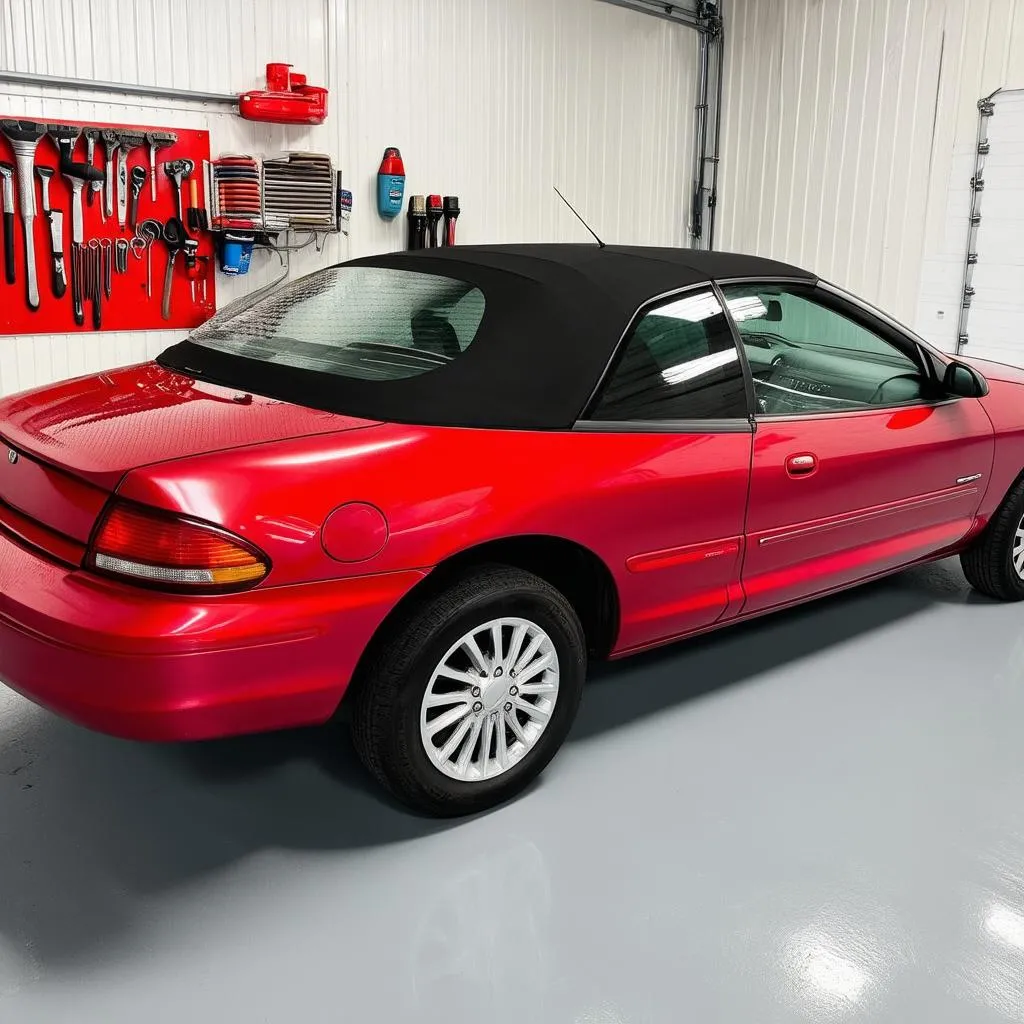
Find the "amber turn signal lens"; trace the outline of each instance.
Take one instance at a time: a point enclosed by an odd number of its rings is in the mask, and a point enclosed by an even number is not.
[[[255,549],[240,539],[214,526],[200,523],[159,510],[116,501],[107,510],[92,545],[91,562],[97,569],[120,576],[188,589],[214,588],[219,589],[251,585],[264,577],[268,570],[267,560]]]

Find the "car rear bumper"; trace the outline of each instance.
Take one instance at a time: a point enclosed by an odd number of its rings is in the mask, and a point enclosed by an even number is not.
[[[243,594],[201,598],[164,594],[120,584],[57,564],[0,534],[0,680],[38,704],[90,728],[128,738],[152,740],[199,739],[324,722],[334,713],[368,640],[390,610],[425,574],[414,570],[296,586],[260,588]]]

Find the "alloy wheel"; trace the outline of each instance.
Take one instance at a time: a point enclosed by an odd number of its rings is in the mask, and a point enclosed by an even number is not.
[[[533,749],[549,723],[559,692],[559,665],[557,652],[550,637],[538,624],[520,617],[502,617],[485,622],[468,631],[448,649],[431,675],[421,706],[420,727],[422,744],[432,764],[447,776],[463,782],[478,782],[500,776],[516,765]]]
[[[1023,516],[1017,528],[1011,554],[1012,562],[1017,575],[1024,580],[1024,518]]]

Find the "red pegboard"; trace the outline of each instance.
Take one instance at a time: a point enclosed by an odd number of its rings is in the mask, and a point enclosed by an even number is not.
[[[85,325],[79,326],[74,321],[71,289],[72,243],[71,186],[59,171],[59,156],[54,140],[47,135],[38,142],[35,165],[55,168],[50,183],[51,206],[64,212],[63,238],[68,287],[63,298],[55,298],[51,285],[50,230],[41,208],[39,177],[33,181],[36,212],[33,232],[40,299],[39,309],[32,311],[26,301],[24,242],[17,187],[15,198],[15,284],[8,285],[0,268],[0,334],[76,333],[93,331],[91,303],[85,303]],[[199,241],[198,256],[210,258],[206,266],[206,296],[203,300],[201,283],[196,282],[196,300],[194,304],[182,252],[177,253],[172,284],[171,318],[165,321],[160,314],[168,250],[161,241],[152,245],[152,298],[146,295],[146,257],[136,258],[130,251],[126,273],[112,273],[111,299],[102,301],[102,331],[122,331],[193,328],[205,322],[215,312],[214,238],[207,232],[188,232]],[[165,162],[187,157],[196,164],[192,177],[197,183],[200,207],[206,206],[202,164],[210,156],[209,132],[159,126],[30,118],[41,122],[135,131],[174,131],[178,142],[157,152],[157,200],[153,204],[148,177],[139,198],[138,222],[151,218],[164,222],[177,215],[174,184],[162,169]],[[119,229],[116,204],[113,217],[101,218],[102,192],[89,205],[86,189],[83,193],[84,239],[131,239],[134,233],[130,226]],[[148,146],[133,150],[128,159],[129,177],[132,166],[143,166],[149,172]],[[0,132],[0,161],[15,162],[8,139]],[[86,141],[83,135],[75,145],[74,160],[85,161]],[[98,145],[93,164],[100,168],[105,151]],[[187,188],[182,206],[189,206]]]

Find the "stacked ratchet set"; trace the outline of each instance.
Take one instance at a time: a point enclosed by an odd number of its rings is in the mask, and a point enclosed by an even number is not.
[[[6,118],[0,120],[0,198],[2,202],[3,274],[0,283],[0,333],[57,332],[76,328],[129,330],[165,326],[192,327],[206,320],[213,309],[212,289],[208,286],[213,250],[206,210],[201,204],[202,166],[209,156],[207,133],[124,126],[71,124]],[[14,301],[15,289],[23,293],[23,301]]]

